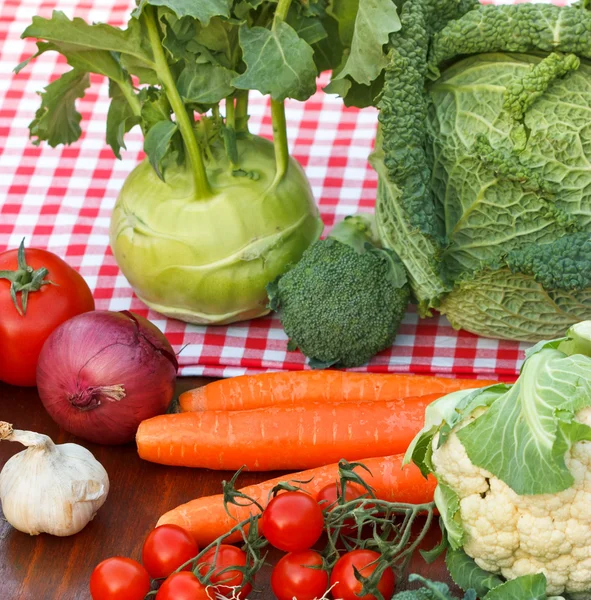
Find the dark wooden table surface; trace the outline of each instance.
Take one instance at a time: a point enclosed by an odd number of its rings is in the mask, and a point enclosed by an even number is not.
[[[0,600],[90,600],[88,584],[92,570],[101,560],[116,555],[140,558],[143,541],[162,513],[180,504],[201,496],[219,493],[221,481],[230,477],[231,473],[168,467],[152,464],[139,459],[134,445],[107,447],[85,443],[59,429],[45,412],[35,389],[15,388],[0,383],[0,420],[13,423],[15,428],[35,431],[49,435],[56,443],[73,442],[86,446],[104,466],[108,473],[111,485],[108,499],[95,518],[83,531],[73,537],[61,538],[45,535],[29,536],[13,529],[4,519],[0,511]],[[266,568],[257,580],[258,593],[252,593],[253,600],[270,600],[274,598],[269,585],[270,568]],[[436,579],[445,579],[445,569],[439,564],[427,566],[420,560],[412,569]],[[19,444],[4,442],[0,446],[0,469],[13,454],[24,449]],[[180,378],[177,384],[177,393],[204,384],[207,380],[200,378]],[[264,474],[244,473],[241,479],[243,486],[269,478]],[[271,554],[270,563],[277,557]]]

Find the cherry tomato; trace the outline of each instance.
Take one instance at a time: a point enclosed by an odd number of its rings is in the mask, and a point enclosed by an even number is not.
[[[231,595],[234,588],[239,587],[244,583],[244,575],[242,571],[230,569],[221,574],[220,572],[231,567],[245,567],[247,563],[247,556],[242,550],[232,545],[223,544],[220,545],[216,555],[216,548],[214,547],[204,554],[199,561],[199,572],[202,577],[206,576],[213,565],[215,565],[210,581],[215,586],[215,590],[222,595],[227,594]],[[252,589],[251,585],[247,582],[241,590],[238,598],[246,598]]]
[[[206,588],[197,578],[192,572],[183,571],[169,576],[162,584],[156,596],[156,600],[211,600],[216,597],[214,592],[208,593]]]
[[[354,566],[362,576],[367,577],[375,571],[377,564],[370,564],[380,558],[380,554],[371,550],[359,549],[346,553],[338,560],[333,569],[330,581],[332,587],[332,597],[344,600],[376,600],[376,596],[369,594],[361,596],[362,584],[355,577]],[[379,591],[385,600],[390,600],[394,594],[395,584],[395,577],[391,568],[386,568],[377,586]]]
[[[341,487],[335,483],[327,485],[318,492],[317,501],[324,511],[336,503],[341,493]],[[362,487],[354,483],[347,483],[345,490],[345,495],[344,502],[348,502],[364,496],[366,492]],[[340,528],[340,532],[344,535],[353,535],[357,530],[354,519],[346,519],[344,525]]]
[[[300,600],[313,600],[324,597],[329,585],[328,572],[317,568],[323,566],[323,560],[319,553],[311,550],[286,554],[276,565],[272,573],[271,583],[273,591],[278,600],[292,600],[296,598]]]
[[[81,313],[94,310],[94,301],[90,289],[80,274],[53,253],[39,249],[26,249],[22,245],[20,250],[11,250],[0,253],[0,271],[12,272],[11,277],[16,279],[15,284],[17,290],[33,278],[46,282],[36,291],[28,292],[25,311],[23,305],[25,294],[17,292],[17,305],[13,302],[10,291],[12,283],[8,278],[0,278],[0,380],[13,385],[24,386],[34,386],[36,382],[36,369],[39,355],[45,341],[56,327],[72,317]],[[47,274],[43,277],[42,268],[47,269]]]
[[[262,532],[271,545],[279,549],[288,552],[297,552],[311,548],[318,540],[323,532],[324,524],[322,509],[313,497],[302,492],[286,492],[278,495],[270,501],[261,518],[261,526]]]
[[[123,557],[112,557],[101,562],[93,571],[90,581],[90,591],[93,600],[142,600],[150,590],[151,584],[149,575],[143,566],[134,560]]]
[[[146,569],[152,578],[157,579],[167,577],[183,564],[198,555],[199,551],[198,547],[192,536],[185,530],[179,526],[172,524],[156,527],[148,536],[144,544],[142,554],[142,561]],[[190,564],[185,570],[191,570]]]

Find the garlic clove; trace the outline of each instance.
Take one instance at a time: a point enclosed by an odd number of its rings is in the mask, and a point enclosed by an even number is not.
[[[8,460],[0,474],[0,500],[6,520],[18,530],[34,535],[45,532],[57,536],[68,536],[79,532],[92,520],[107,498],[109,487],[108,475],[103,467],[86,448],[75,444],[55,445],[49,437],[31,432],[13,430],[11,425],[0,421],[0,440],[17,441],[29,447]]]

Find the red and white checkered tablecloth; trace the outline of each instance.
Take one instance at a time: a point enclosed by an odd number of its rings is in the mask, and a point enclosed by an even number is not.
[[[104,21],[121,26],[127,18],[134,0],[0,0],[0,251],[18,245],[24,236],[28,246],[45,247],[63,257],[81,272],[94,292],[98,309],[120,310],[130,309],[149,318],[164,332],[179,354],[183,375],[229,376],[272,370],[303,368],[306,359],[298,352],[287,352],[287,340],[278,319],[273,316],[223,327],[192,326],[151,312],[135,295],[116,265],[108,243],[109,218],[118,193],[127,175],[142,157],[142,138],[137,130],[128,135],[122,162],[115,159],[105,142],[105,122],[109,104],[107,81],[93,76],[93,85],[79,105],[84,120],[82,140],[70,147],[33,146],[28,139],[28,127],[40,102],[36,93],[69,67],[54,53],[46,53],[17,76],[12,68],[35,51],[34,41],[19,39],[34,14],[48,17],[56,7],[71,16],[80,16],[91,22]],[[319,92],[306,103],[289,102],[287,106],[288,132],[292,154],[304,165],[327,227],[348,214],[374,208],[376,177],[367,161],[376,130],[376,110],[345,109],[339,99]],[[443,316],[421,321],[412,309],[406,316],[394,346],[373,359],[369,366],[362,370],[509,378],[515,378],[528,345],[480,338],[454,330]],[[253,94],[250,124],[253,132],[270,137],[272,132],[268,99]]]

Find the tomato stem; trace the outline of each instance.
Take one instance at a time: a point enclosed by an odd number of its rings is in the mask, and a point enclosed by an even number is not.
[[[19,315],[25,316],[27,311],[28,299],[29,293],[39,291],[44,285],[57,285],[48,279],[45,279],[49,272],[45,267],[35,270],[26,263],[24,237],[19,247],[17,257],[17,270],[13,271],[5,270],[0,271],[0,279],[5,279],[11,282],[10,293],[12,300]],[[21,305],[19,306],[17,294],[21,293]]]

